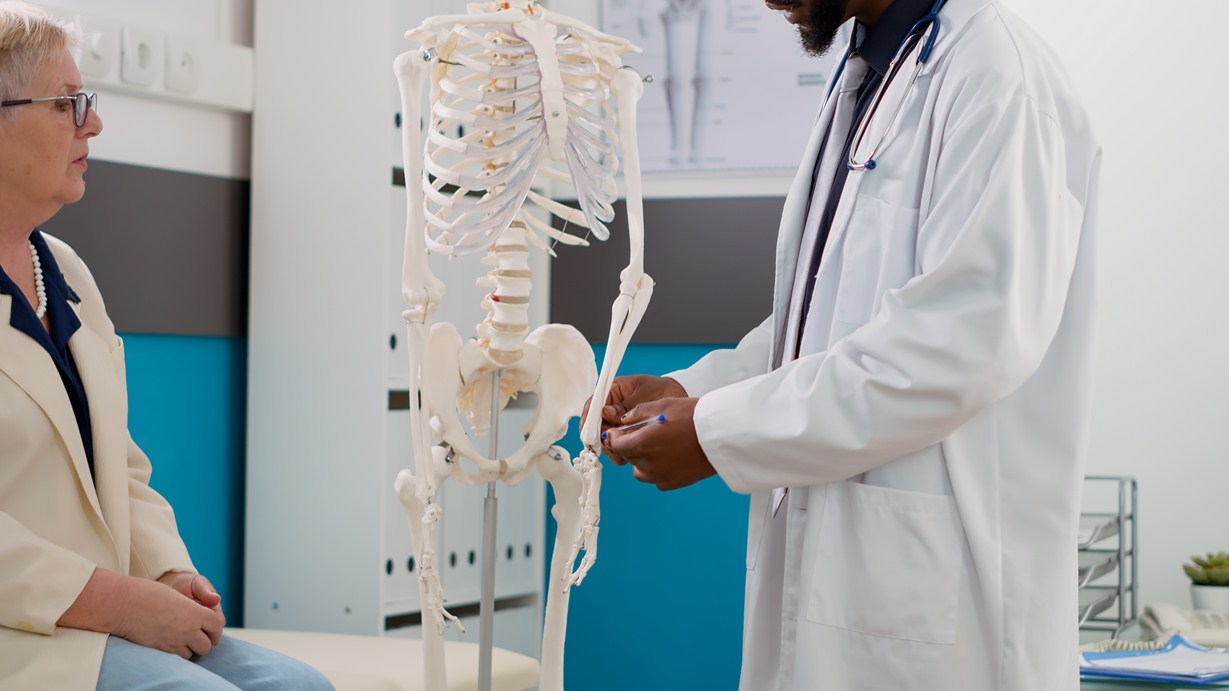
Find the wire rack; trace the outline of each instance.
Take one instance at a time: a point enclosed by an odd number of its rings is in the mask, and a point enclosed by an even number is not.
[[[1137,483],[1134,477],[1089,475],[1085,479],[1085,510],[1081,515],[1078,543],[1079,557],[1079,605],[1078,618],[1080,629],[1088,631],[1109,631],[1116,638],[1138,619],[1138,578]]]

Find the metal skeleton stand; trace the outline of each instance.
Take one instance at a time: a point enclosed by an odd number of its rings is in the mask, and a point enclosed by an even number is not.
[[[498,501],[496,495],[496,481],[487,484],[487,495],[484,505],[483,560],[481,569],[482,583],[480,606],[478,691],[490,691],[492,681],[493,628]],[[489,458],[498,458],[498,442],[500,403],[499,398],[501,371],[497,370],[493,374],[491,419],[489,435]]]

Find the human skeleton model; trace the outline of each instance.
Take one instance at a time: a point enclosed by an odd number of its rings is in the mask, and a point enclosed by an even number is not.
[[[458,621],[445,610],[437,557],[440,484],[449,477],[474,486],[499,480],[515,485],[536,470],[552,485],[557,501],[552,512],[559,526],[552,556],[542,649],[541,691],[562,690],[562,660],[570,586],[581,582],[597,556],[600,414],[589,415],[581,430],[582,450],[575,462],[556,444],[587,399],[606,401],[616,369],[649,301],[654,281],[643,272],[643,217],[635,127],[635,106],[644,88],[639,74],[622,66],[620,55],[639,49],[527,0],[470,4],[467,15],[433,17],[406,35],[422,47],[399,56],[395,65],[403,100],[408,219],[403,280],[410,359],[411,416],[415,469],[400,472],[395,486],[409,519],[418,565],[424,628],[424,673],[428,691],[445,688],[442,634],[448,620]],[[571,325],[548,324],[529,332],[530,276],[529,245],[553,255],[552,244],[585,245],[587,240],[555,229],[534,214],[547,211],[603,240],[609,236],[620,148],[623,155],[631,255],[622,273],[600,377],[588,341]],[[482,304],[487,313],[474,338],[464,342],[453,324],[431,322],[444,296],[444,284],[428,269],[427,252],[450,255],[487,251],[484,262],[492,268],[478,283],[491,290]],[[462,413],[478,437],[490,432],[492,409],[502,409],[517,392],[537,392],[540,406],[525,428],[525,443],[505,459],[484,457],[465,434]],[[572,185],[580,210],[553,201],[533,188],[537,179]],[[429,110],[424,109],[423,91],[430,84]]]

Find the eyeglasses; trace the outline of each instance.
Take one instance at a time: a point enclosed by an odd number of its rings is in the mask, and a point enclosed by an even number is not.
[[[88,93],[80,92],[72,95],[40,98],[0,101],[0,107],[5,107],[44,102],[72,101],[73,106],[74,125],[78,128],[84,127],[90,109],[97,111],[98,93]]]

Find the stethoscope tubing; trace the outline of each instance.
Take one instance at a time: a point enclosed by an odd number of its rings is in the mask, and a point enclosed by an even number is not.
[[[916,22],[903,39],[889,67],[887,74],[880,84],[870,106],[859,122],[854,140],[851,146],[847,166],[852,171],[873,171],[877,166],[876,157],[880,148],[902,113],[904,105],[903,101],[897,108],[883,135],[863,163],[857,163],[855,156],[868,128],[884,97],[887,89],[899,71],[901,60],[913,50],[920,37],[924,41],[918,56],[915,68],[910,78],[911,88],[932,54],[941,26],[939,15],[947,0],[936,0],[927,14]],[[854,48],[852,40],[830,82],[825,102],[830,98],[841,78],[848,60],[853,54]]]

